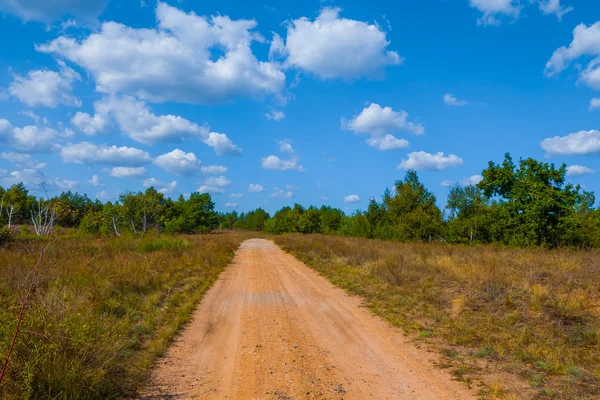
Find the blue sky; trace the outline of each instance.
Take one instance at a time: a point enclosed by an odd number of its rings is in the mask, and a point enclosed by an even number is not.
[[[270,212],[296,201],[306,206],[328,204],[349,212],[366,208],[369,198],[378,197],[410,168],[415,169],[444,206],[449,184],[474,182],[490,160],[500,162],[507,151],[515,158],[532,157],[570,166],[569,181],[599,191],[595,170],[600,172],[600,4],[593,1],[557,0],[428,0],[392,3],[387,1],[221,2],[170,1],[62,0],[50,5],[41,0],[0,0],[0,35],[5,39],[0,59],[0,186],[22,181],[38,195],[43,181],[51,196],[69,188],[105,200],[114,200],[120,192],[154,186],[173,197],[199,190],[212,192],[218,209],[245,211],[261,206]]]

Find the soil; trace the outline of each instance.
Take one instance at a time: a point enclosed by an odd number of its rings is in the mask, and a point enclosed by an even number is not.
[[[252,239],[242,244],[231,263],[201,301],[190,324],[185,327],[172,346],[153,371],[149,386],[140,394],[139,399],[429,399],[475,399],[475,393],[464,384],[454,380],[448,371],[435,367],[436,355],[419,348],[399,331],[361,306],[361,299],[347,294],[268,240]]]

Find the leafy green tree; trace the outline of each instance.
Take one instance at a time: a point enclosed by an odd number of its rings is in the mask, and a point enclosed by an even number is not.
[[[326,234],[334,234],[340,229],[344,215],[344,214],[340,209],[324,206],[322,206],[319,210],[320,217],[321,221],[321,227],[320,231]]]
[[[420,181],[416,172],[412,170],[406,172],[404,180],[395,182],[395,192],[384,197],[384,201],[391,217],[391,222],[394,224],[398,239],[407,241],[414,240],[431,240],[437,237],[441,233],[444,226],[441,211],[437,206],[435,197]]]
[[[446,210],[449,214],[448,233],[448,239],[454,242],[479,242],[484,243],[490,240],[488,227],[490,222],[489,200],[485,196],[482,190],[475,185],[461,186],[458,184],[450,188]]]
[[[580,187],[565,183],[566,165],[557,168],[552,164],[537,161],[531,158],[521,159],[517,168],[508,152],[501,166],[490,161],[488,168],[483,171],[483,179],[478,185],[488,199],[493,200],[496,204],[493,221],[497,225],[492,229],[495,233],[492,239],[513,245],[526,246],[540,246],[553,247],[561,245],[566,235],[577,227],[576,206],[581,203]]]
[[[319,233],[321,229],[321,217],[318,209],[311,207],[310,208],[301,213],[296,223],[297,231],[301,233],[307,234],[312,233]]]

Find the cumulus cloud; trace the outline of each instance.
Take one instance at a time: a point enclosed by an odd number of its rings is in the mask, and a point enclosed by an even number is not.
[[[81,101],[73,95],[72,84],[76,81],[81,80],[79,74],[69,67],[62,61],[58,61],[60,69],[60,73],[46,69],[30,71],[26,77],[18,75],[14,75],[14,79],[8,89],[11,95],[15,96],[23,103],[31,107],[45,106],[44,107],[54,108],[61,104],[68,106],[81,107]]]
[[[81,66],[95,78],[98,91],[106,93],[119,93],[133,95],[145,100],[156,102],[171,101],[193,103],[212,103],[230,100],[239,96],[257,97],[279,93],[285,85],[285,75],[276,63],[257,60],[251,49],[252,42],[264,42],[262,36],[254,31],[258,23],[253,20],[233,20],[226,16],[219,15],[207,17],[185,12],[159,1],[156,8],[157,27],[152,29],[136,29],[114,22],[103,23],[100,30],[80,40],[64,35],[46,44],[37,46],[38,51],[59,55]],[[217,59],[214,55],[215,51],[221,53]]]
[[[198,190],[198,192],[205,193],[224,193],[224,187],[228,186],[232,183],[224,176],[220,176],[216,177],[209,177],[204,180],[202,184]]]
[[[243,150],[236,145],[231,142],[231,141],[226,135],[222,133],[210,132],[203,140],[208,146],[213,147],[217,155],[239,155],[241,152]]]
[[[143,167],[113,167],[110,172],[110,175],[117,178],[144,178],[146,175],[146,169]]]
[[[82,112],[77,112],[71,119],[71,124],[83,133],[89,136],[94,136],[100,134],[106,133],[107,128],[111,125],[110,114],[109,115],[110,110],[109,105],[101,101],[95,101],[94,106],[96,112],[92,117],[90,114]]]
[[[228,168],[223,166],[215,165],[211,165],[209,166],[203,167],[201,168],[201,172],[205,175],[219,174],[223,174],[227,172]]]
[[[443,100],[446,105],[459,107],[464,106],[469,104],[468,101],[464,100],[460,100],[458,99],[450,93],[447,93],[443,96]]]
[[[171,115],[154,115],[145,102],[137,100],[130,96],[109,96],[103,100],[95,103],[95,116],[84,113],[78,113],[71,119],[72,124],[88,135],[92,135],[104,132],[113,119],[122,132],[132,139],[145,144],[151,144],[159,142],[179,142],[189,139],[198,139],[214,149],[217,155],[235,155],[240,153],[241,149],[232,143],[225,133],[210,132],[209,127],[205,125],[201,126],[179,116]]]
[[[522,8],[518,0],[468,0],[471,7],[476,9],[482,13],[481,17],[477,19],[477,24],[485,26],[494,25],[500,25],[500,17],[509,17],[515,19],[519,17],[521,9]]]
[[[1,152],[0,157],[14,164],[17,168],[26,169],[41,169],[46,167],[48,165],[45,163],[41,163],[28,154],[12,152]]]
[[[567,171],[566,175],[571,177],[580,176],[591,174],[595,172],[595,171],[588,167],[579,165],[571,165],[567,167]]]
[[[265,190],[263,186],[259,184],[249,184],[248,192],[262,192]]]
[[[544,15],[552,14],[556,15],[556,16],[560,22],[563,16],[574,9],[573,7],[565,7],[560,4],[560,0],[539,0],[539,8]]]
[[[151,178],[144,180],[143,187],[153,187],[159,192],[165,194],[169,194],[174,192],[177,187],[177,181],[168,182],[164,183],[155,178]]]
[[[590,101],[589,110],[592,111],[600,109],[600,98],[592,98]]]
[[[370,146],[375,148],[379,150],[387,150],[403,148],[409,146],[409,142],[404,139],[398,139],[392,135],[388,134],[382,137],[374,136],[366,140],[366,143]]]
[[[225,203],[225,205],[226,208],[230,208],[237,207],[238,203],[234,202],[229,202]]]
[[[541,143],[541,147],[546,151],[547,155],[581,155],[595,153],[600,151],[600,131],[594,130],[588,131],[581,131],[563,136],[556,136],[552,138],[546,138]]]
[[[295,157],[288,160],[283,160],[278,157],[279,156],[271,155],[270,156],[263,158],[261,162],[262,169],[278,170],[282,171],[291,170],[301,171],[302,172],[306,170],[302,165],[298,164],[299,159]]]
[[[273,191],[269,196],[270,197],[283,198],[289,198],[293,197],[294,193],[290,190],[283,190],[276,187],[275,187]]]
[[[243,194],[231,194],[230,197],[235,198],[242,198],[244,197]]]
[[[546,65],[544,72],[547,77],[553,76],[563,71],[572,61],[584,56],[600,56],[600,25],[600,21],[588,26],[582,23],[575,27],[573,33],[573,39],[568,47],[564,46],[556,49]],[[580,73],[579,79],[588,85],[595,88],[600,89],[600,57],[598,57],[590,62]]]
[[[295,151],[292,146],[291,141],[290,139],[284,139],[286,140],[278,141],[277,142],[279,149],[280,152],[286,152],[291,154],[295,154]]]
[[[192,175],[200,171],[200,162],[192,152],[186,153],[178,148],[172,151],[159,156],[154,160],[154,164],[168,172],[181,176],[182,175]]]
[[[88,179],[88,183],[92,184],[93,186],[100,187],[104,186],[101,179],[98,175],[93,175],[89,181]]]
[[[274,110],[265,114],[265,117],[266,115],[267,119],[277,121],[284,119],[286,116],[283,111],[278,111]]]
[[[7,120],[0,120],[0,141],[4,141],[11,145],[17,150],[25,152],[52,152],[57,151],[60,147],[60,141],[73,135],[69,129],[62,132],[46,127],[30,126],[25,126],[21,128],[17,127],[13,128]]]
[[[314,20],[304,17],[292,21],[288,24],[286,41],[276,34],[271,42],[270,59],[284,58],[283,65],[288,68],[296,68],[313,74],[322,79],[342,78],[349,80],[356,79],[362,76],[372,76],[380,74],[386,66],[400,64],[403,60],[395,51],[387,50],[389,43],[385,33],[379,26],[360,21],[339,17],[340,8],[322,8],[318,17]]]
[[[56,20],[65,15],[69,15],[86,20],[92,20],[102,13],[109,0],[61,0],[57,1],[39,0],[0,0],[0,10],[8,12],[16,15],[24,21],[37,21],[45,23],[49,23]]]
[[[467,186],[472,185],[476,185],[483,180],[483,176],[478,174],[477,175],[473,175],[469,177],[465,177],[461,182],[462,184]]]
[[[444,180],[439,184],[443,187],[449,187],[453,185],[454,185],[454,181],[450,180]]]
[[[382,107],[375,103],[371,103],[349,121],[341,118],[341,128],[359,134],[366,134],[370,136],[365,142],[370,146],[382,150],[398,149],[409,145],[408,141],[391,136],[391,132],[406,131],[416,135],[420,135],[424,133],[424,127],[418,123],[408,121],[408,113],[403,110],[396,112],[390,107]]]
[[[94,144],[87,142],[82,142],[75,144],[70,144],[62,148],[60,152],[60,156],[65,163],[83,164],[99,164],[110,165],[133,166],[138,166],[150,163],[151,159],[148,153],[140,149],[124,146],[118,147],[114,145],[110,146],[103,144]]]
[[[419,152],[412,152],[408,154],[408,158],[406,160],[402,160],[397,168],[407,170],[412,169],[418,171],[428,171],[443,170],[452,167],[457,167],[463,164],[463,159],[453,154],[446,156],[445,157],[443,152],[439,152],[435,154],[432,154],[421,151]]]
[[[344,202],[349,203],[355,203],[360,201],[359,195],[353,194],[344,197]]]

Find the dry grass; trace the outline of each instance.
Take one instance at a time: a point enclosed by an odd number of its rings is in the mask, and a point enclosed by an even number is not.
[[[482,392],[484,397],[525,398],[597,399],[600,392],[600,251],[513,249],[494,247],[467,247],[426,244],[409,244],[318,235],[306,236],[291,234],[275,237],[276,242],[331,280],[335,284],[363,297],[372,310],[406,331],[440,349],[445,356],[442,367],[452,367],[456,377],[468,382],[473,378],[483,379],[486,384]]]
[[[44,256],[39,278],[30,302],[27,307],[15,350],[10,361],[7,378],[0,387],[0,399],[103,399],[127,396],[135,392],[155,359],[164,351],[181,325],[188,320],[197,301],[229,262],[245,234],[222,234],[179,237],[102,239],[80,238],[58,239]],[[0,251],[0,360],[4,359],[16,320],[24,283],[34,264],[42,242],[34,240],[18,240]]]

